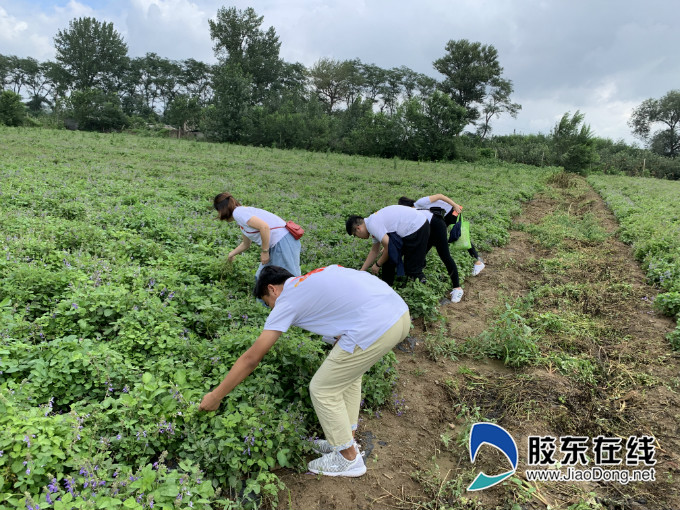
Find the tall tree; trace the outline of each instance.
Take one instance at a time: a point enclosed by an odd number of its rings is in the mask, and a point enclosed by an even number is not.
[[[262,102],[270,90],[277,85],[282,66],[282,61],[279,57],[280,43],[273,26],[264,31],[260,28],[264,18],[258,15],[251,7],[242,11],[233,7],[227,8],[222,7],[218,10],[216,20],[209,20],[210,35],[214,43],[214,51],[221,65],[226,66],[231,69],[240,69],[239,76],[248,77],[252,80],[252,102],[258,104]]]
[[[511,102],[509,97],[512,91],[512,86],[510,82],[502,78],[493,81],[489,93],[482,106],[482,117],[477,129],[477,133],[483,140],[492,130],[490,123],[493,118],[498,118],[503,113],[508,113],[515,119],[518,113],[521,108],[520,104]]]
[[[350,67],[346,61],[340,61],[328,58],[321,58],[309,69],[309,74],[312,85],[320,101],[326,105],[328,113],[332,112],[339,102],[348,96],[348,78]]]
[[[503,70],[498,61],[498,51],[491,45],[487,45],[462,39],[456,41],[451,39],[446,46],[447,54],[433,63],[435,69],[445,76],[444,81],[439,84],[439,89],[446,93],[458,104],[466,108],[468,121],[474,124],[481,115],[480,109],[487,98],[492,95],[495,90],[498,94],[498,88]],[[504,83],[502,88],[506,93],[506,102],[509,102],[509,96],[512,91],[512,81],[502,79]]]
[[[680,152],[680,90],[672,90],[660,99],[647,99],[634,110],[628,124],[632,129],[633,134],[646,142],[651,150],[662,155],[673,158],[677,157]],[[663,129],[652,132],[653,126],[664,125]]]
[[[11,65],[11,58],[12,57],[0,54],[0,89],[4,90],[6,86],[9,82],[8,83],[10,73]]]
[[[567,111],[555,126],[551,134],[554,148],[558,164],[562,165],[567,172],[586,173],[592,164],[599,160],[595,145],[595,138],[590,126],[584,123],[584,115],[578,111],[571,116]]]
[[[123,73],[128,61],[127,53],[128,48],[122,37],[114,28],[112,23],[100,22],[94,18],[84,17],[70,21],[68,30],[59,30],[55,37],[56,59],[66,72],[69,78],[70,85],[76,90],[83,90],[96,87],[106,91],[114,91],[119,84],[119,78]]]
[[[212,70],[210,65],[191,58],[181,62],[181,69],[180,84],[184,93],[196,98],[200,104],[205,104],[209,102],[212,97],[213,92],[211,84],[212,78]]]
[[[378,101],[378,97],[385,82],[386,78],[386,70],[383,69],[373,64],[361,64],[361,72],[363,77],[362,90],[364,97],[374,103]]]
[[[50,70],[53,63],[49,62],[39,63],[35,61],[27,63],[25,68],[26,74],[25,84],[27,93],[29,97],[28,107],[33,113],[42,110],[43,104],[52,105],[53,103],[50,99],[54,92],[55,84],[49,75]]]

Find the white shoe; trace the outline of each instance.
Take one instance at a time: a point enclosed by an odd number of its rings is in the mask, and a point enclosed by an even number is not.
[[[473,273],[472,271],[473,276],[477,276],[485,267],[485,265],[484,263],[476,264],[476,262],[473,266]]]
[[[463,296],[464,292],[462,289],[453,289],[450,294],[450,299],[452,303],[456,303],[460,302]]]
[[[315,460],[308,462],[308,470],[315,474],[319,473],[328,476],[359,477],[366,473],[366,468],[362,455],[357,455],[355,459],[351,461],[346,459],[338,451],[332,451]]]

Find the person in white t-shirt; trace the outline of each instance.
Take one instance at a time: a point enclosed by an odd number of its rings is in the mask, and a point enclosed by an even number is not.
[[[400,253],[403,257],[404,272],[406,276],[425,282],[424,270],[430,224],[424,216],[411,208],[398,205],[385,207],[365,218],[354,215],[349,217],[346,221],[346,230],[349,235],[364,239],[372,238],[373,244],[361,269],[363,271],[370,269],[376,275],[382,267],[382,279],[392,287],[397,271],[397,264],[395,257]],[[402,243],[401,250],[395,250],[394,242]],[[382,253],[379,252],[382,245]]]
[[[285,268],[297,277],[301,274],[300,263],[301,242],[296,240],[286,228],[286,222],[278,216],[263,209],[243,206],[229,192],[224,192],[217,195],[214,199],[214,207],[218,212],[218,219],[230,222],[236,222],[242,232],[242,242],[228,254],[228,259],[231,263],[236,256],[250,248],[253,242],[260,247],[260,264],[255,274],[256,280],[264,266],[275,265]]]
[[[428,243],[428,251],[434,245],[451,278],[453,287],[450,296],[451,301],[455,303],[459,302],[463,295],[463,290],[460,285],[458,270],[455,262],[449,253],[447,227],[457,222],[459,215],[462,211],[462,207],[443,194],[438,194],[430,196],[426,196],[414,201],[407,197],[401,197],[397,204],[409,207],[431,214],[430,229],[430,235]],[[473,276],[476,276],[486,267],[473,244],[472,243],[468,252],[475,260],[473,267]]]
[[[309,385],[311,399],[326,439],[315,441],[315,450],[323,456],[308,463],[309,471],[331,476],[358,477],[367,471],[354,437],[358,422],[361,398],[361,383],[363,374],[406,337],[410,329],[410,317],[407,305],[400,296],[384,282],[368,273],[333,265],[312,271],[303,276],[295,277],[285,269],[273,265],[263,268],[254,290],[256,297],[262,299],[272,310],[260,335],[250,348],[237,360],[220,385],[203,397],[199,409],[209,411],[218,410],[221,400],[254,370],[281,335],[293,325],[320,335],[326,341],[333,344],[333,348],[313,377]]]

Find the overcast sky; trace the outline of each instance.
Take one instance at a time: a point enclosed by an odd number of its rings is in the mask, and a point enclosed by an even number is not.
[[[632,109],[649,97],[660,98],[672,89],[680,89],[680,33],[676,16],[680,5],[676,0],[387,0],[240,0],[227,3],[207,0],[0,0],[0,54],[35,58],[41,61],[55,58],[53,39],[58,29],[65,29],[73,18],[88,16],[112,23],[128,45],[132,58],[152,51],[170,59],[192,58],[209,63],[215,63],[208,23],[220,7],[252,8],[264,18],[263,29],[273,26],[281,41],[281,58],[311,66],[320,58],[356,59],[385,68],[405,66],[438,79],[442,78],[431,63],[444,55],[448,40],[467,39],[496,47],[504,77],[514,83],[513,101],[523,106],[516,120],[506,115],[494,121],[494,134],[549,132],[564,112],[580,110],[597,136],[634,142],[627,123]]]

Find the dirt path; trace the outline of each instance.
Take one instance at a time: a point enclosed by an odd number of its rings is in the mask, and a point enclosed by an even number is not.
[[[561,181],[526,205],[512,232],[509,244],[486,255],[486,270],[466,282],[463,302],[442,308],[447,324],[417,328],[413,335],[420,340],[412,354],[396,352],[399,359],[398,410],[386,410],[379,416],[362,416],[360,441],[367,452],[367,474],[359,479],[333,479],[283,470],[278,473],[288,489],[280,494],[281,509],[383,509],[565,508],[580,502],[578,509],[680,509],[680,415],[680,360],[663,337],[674,328],[674,322],[657,314],[650,305],[657,291],[649,287],[628,246],[616,239],[617,222],[596,193],[580,178]],[[525,483],[528,435],[561,437],[567,435],[621,437],[652,435],[656,438],[656,481],[625,484],[611,482]],[[537,337],[542,361],[511,369],[496,359],[461,354],[461,345],[493,326],[505,304],[530,299],[523,312]],[[504,427],[517,441],[520,462],[513,480],[474,494],[465,490],[480,469],[493,475],[502,461],[493,451],[480,450],[481,463],[471,465],[465,437],[466,428],[476,421],[493,421]],[[572,236],[568,229],[577,225],[587,237]],[[549,239],[562,228],[567,235]]]

